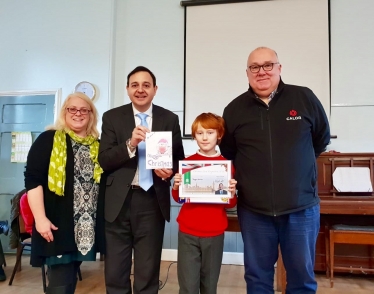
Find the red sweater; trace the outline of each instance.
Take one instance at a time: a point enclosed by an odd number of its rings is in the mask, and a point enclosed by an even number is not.
[[[227,227],[228,223],[225,209],[234,207],[237,202],[236,194],[229,202],[229,204],[222,205],[222,204],[189,203],[184,203],[177,218],[177,222],[179,223],[179,229],[181,232],[199,237],[210,237],[217,236],[223,233]],[[214,157],[206,157],[200,154],[195,154],[185,159],[186,160],[227,160],[221,155]],[[173,199],[177,202],[179,202],[179,190],[172,189],[172,193]],[[232,168],[232,174],[234,174],[234,168]]]

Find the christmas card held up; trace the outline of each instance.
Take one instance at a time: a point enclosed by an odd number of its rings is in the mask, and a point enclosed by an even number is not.
[[[151,132],[146,134],[146,168],[150,169],[173,168],[172,155],[172,132]]]

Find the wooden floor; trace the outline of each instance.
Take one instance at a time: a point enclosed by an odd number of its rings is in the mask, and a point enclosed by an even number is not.
[[[0,294],[39,294],[43,293],[42,289],[41,270],[30,266],[28,257],[23,257],[22,264],[23,264],[22,271],[17,273],[12,286],[8,286],[9,279],[15,262],[15,256],[11,255],[5,257],[8,265],[4,268],[8,279],[4,282],[0,282]],[[374,277],[340,276],[336,277],[334,288],[330,289],[330,284],[324,275],[317,275],[318,285],[318,294],[374,294]],[[105,290],[103,270],[104,268],[104,262],[96,261],[98,262],[86,262],[82,264],[81,269],[83,281],[78,281],[76,294],[104,294]],[[244,270],[243,266],[229,265],[222,265],[218,290],[218,294],[246,294],[245,283],[243,277]],[[164,287],[160,292],[165,294],[178,293],[177,272],[177,263],[171,264],[172,262],[162,261],[160,278],[163,283],[167,282]],[[167,277],[169,265],[170,271]]]

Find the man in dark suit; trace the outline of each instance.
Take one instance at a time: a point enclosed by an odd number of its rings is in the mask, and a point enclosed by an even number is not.
[[[227,195],[227,191],[225,190],[223,190],[223,185],[221,182],[219,185],[219,189],[215,191],[215,194],[219,195],[219,194],[223,195]]]
[[[148,69],[140,65],[127,75],[127,93],[132,103],[115,108],[104,113],[103,119],[99,158],[100,165],[108,174],[105,198],[106,241],[105,272],[107,294],[132,293],[130,277],[132,262],[132,251],[134,255],[134,293],[157,293],[159,286],[159,275],[165,220],[170,221],[170,180],[178,170],[178,161],[184,159],[184,153],[178,116],[170,111],[151,103],[157,91],[155,75]],[[154,169],[149,172],[152,181],[150,189],[142,183],[142,179],[146,172],[138,162],[142,156],[139,152],[146,135],[150,131],[172,131],[173,168]],[[141,120],[144,114],[146,121]]]

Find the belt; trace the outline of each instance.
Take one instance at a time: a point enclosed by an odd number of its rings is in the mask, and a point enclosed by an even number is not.
[[[137,185],[131,185],[130,188],[133,189],[141,189],[141,187]]]

